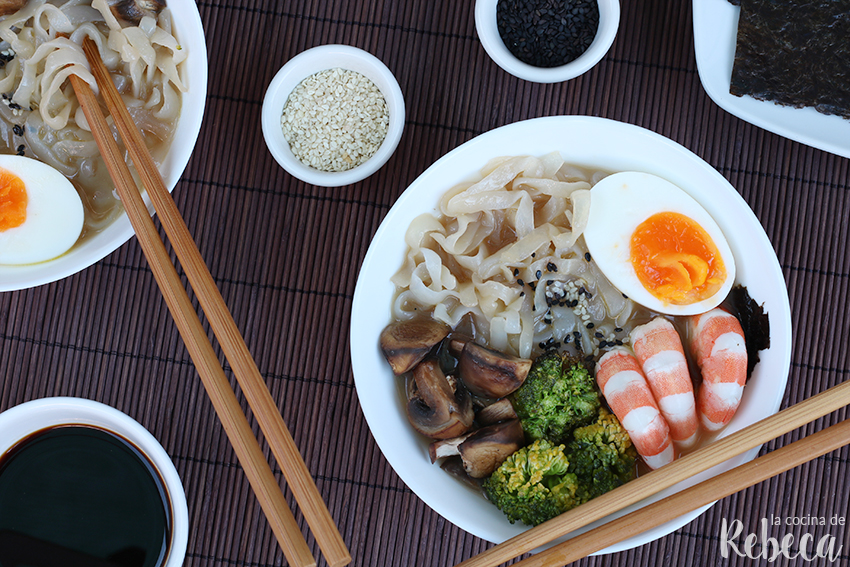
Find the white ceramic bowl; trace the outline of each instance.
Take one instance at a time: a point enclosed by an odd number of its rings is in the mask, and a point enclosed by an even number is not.
[[[548,68],[538,67],[522,62],[509,51],[499,33],[497,26],[497,8],[498,0],[476,0],[475,9],[475,25],[480,40],[486,52],[502,69],[517,77],[528,81],[540,83],[551,83],[567,81],[583,74],[600,61],[612,45],[619,26],[620,10],[619,0],[598,0],[599,12],[599,25],[597,33],[589,48],[576,59],[562,66]]]
[[[187,547],[189,522],[187,503],[183,486],[176,470],[168,455],[156,439],[136,421],[118,410],[95,401],[69,397],[56,397],[39,399],[24,403],[0,413],[0,456],[6,452],[21,440],[38,431],[60,425],[90,425],[113,432],[129,441],[147,457],[159,472],[164,482],[171,507],[172,521],[171,541],[163,567],[180,567],[183,563]]]
[[[182,46],[190,51],[186,61],[186,80],[189,91],[183,96],[182,111],[170,151],[160,168],[166,185],[170,192],[179,180],[188,162],[199,134],[206,100],[208,71],[205,35],[195,0],[169,0],[168,7],[172,13],[175,34]],[[0,292],[24,289],[56,281],[76,273],[90,266],[114,251],[128,240],[134,233],[126,214],[122,214],[115,222],[93,237],[80,244],[75,245],[69,252],[55,259],[43,263],[20,266],[0,265]],[[144,194],[145,201],[152,214],[153,209],[148,196]]]
[[[386,163],[397,147],[403,131],[405,119],[405,107],[403,95],[397,81],[392,73],[379,59],[367,52],[351,46],[331,44],[311,48],[290,59],[277,73],[266,91],[262,111],[262,129],[267,147],[274,158],[292,176],[316,186],[335,187],[351,184],[362,180],[371,175]],[[374,155],[359,166],[343,172],[327,172],[318,170],[303,163],[293,154],[283,134],[280,121],[284,106],[292,90],[304,79],[322,70],[341,68],[362,74],[373,82],[384,96],[389,114],[389,125],[386,137]]]
[[[384,455],[402,480],[428,505],[452,523],[481,538],[498,544],[528,529],[521,524],[510,524],[503,514],[477,492],[429,462],[428,441],[409,425],[396,379],[379,349],[379,333],[390,320],[390,306],[395,290],[389,278],[401,267],[406,251],[404,234],[412,219],[423,213],[437,214],[438,198],[455,184],[472,178],[490,159],[505,155],[543,155],[558,150],[567,162],[608,171],[642,171],[658,175],[681,187],[704,206],[722,229],[736,258],[737,281],[745,285],[753,298],[763,305],[770,318],[771,346],[760,353],[760,360],[746,388],[739,410],[721,435],[727,435],[778,411],[783,396],[790,366],[791,346],[791,317],[786,285],[775,253],[757,217],[728,181],[702,159],[671,140],[636,126],[595,117],[564,116],[534,119],[507,125],[474,138],[441,158],[416,179],[391,208],[374,237],[363,262],[354,295],[351,318],[350,345],[353,372],[359,400],[370,429]],[[674,531],[702,513],[703,508],[604,550],[610,552],[633,548]],[[642,502],[649,503],[756,457],[757,448]]]

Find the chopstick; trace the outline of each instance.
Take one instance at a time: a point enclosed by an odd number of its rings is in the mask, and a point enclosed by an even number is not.
[[[277,539],[289,563],[299,567],[315,567],[316,563],[312,555],[265,457],[233,391],[194,308],[158,233],[114,138],[102,114],[97,99],[87,83],[72,74],[70,80],[120,197],[156,280],[218,416]]]
[[[100,57],[97,47],[90,38],[84,38],[83,47],[104,100],[154,206],[167,235],[217,339],[250,406],[284,476],[329,566],[340,567],[351,562],[350,554],[282,417],[247,346],[210,273],[138,130]]]
[[[703,447],[661,468],[641,476],[616,489],[583,504],[460,563],[455,567],[494,567],[551,542],[578,529],[642,500],[725,461],[830,413],[850,403],[850,381],[846,381]]]
[[[648,505],[642,508],[516,563],[513,567],[548,567],[563,566],[616,543],[672,520],[688,512],[745,489],[850,443],[850,419],[848,419],[707,480],[695,486]]]

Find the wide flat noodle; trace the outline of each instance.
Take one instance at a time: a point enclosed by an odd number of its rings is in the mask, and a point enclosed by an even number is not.
[[[429,311],[433,317],[455,327],[466,317],[471,317],[478,337],[488,346],[527,358],[541,349],[540,344],[569,333],[582,335],[574,340],[592,351],[594,340],[585,324],[566,306],[548,306],[546,292],[550,282],[569,282],[589,294],[588,309],[600,323],[629,318],[634,306],[585,259],[586,249],[581,237],[589,217],[590,187],[605,175],[566,164],[560,154],[555,152],[542,156],[501,157],[490,161],[479,173],[478,178],[448,189],[439,202],[441,219],[427,213],[414,219],[404,237],[409,248],[402,268],[391,278],[398,291],[392,308],[394,319],[405,320]]]

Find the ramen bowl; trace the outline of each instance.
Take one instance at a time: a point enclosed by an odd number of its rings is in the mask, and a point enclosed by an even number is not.
[[[489,161],[500,156],[523,155],[541,156],[557,150],[567,163],[605,172],[640,171],[660,176],[684,189],[710,213],[724,232],[736,260],[737,280],[766,311],[770,319],[770,348],[762,351],[735,417],[720,434],[724,436],[775,413],[781,404],[790,367],[791,317],[785,281],[773,248],[753,211],[724,177],[691,151],[658,134],[633,125],[595,117],[571,116],[540,118],[512,124],[482,134],[445,155],[425,171],[401,195],[379,226],[361,266],[352,304],[350,350],[356,390],[365,418],[377,443],[395,472],[427,505],[450,522],[478,537],[499,544],[529,528],[519,523],[513,524],[477,491],[429,462],[429,440],[417,433],[408,421],[400,387],[379,347],[379,335],[391,319],[391,306],[396,290],[389,279],[401,268],[406,251],[405,233],[412,220],[423,213],[438,215],[439,198],[456,184],[473,179]],[[619,551],[641,545],[674,531],[703,513],[705,507],[608,548],[605,552]],[[757,447],[717,467],[693,477],[637,505],[622,510],[622,515],[756,457]],[[611,517],[585,528],[593,528]]]
[[[208,65],[205,36],[197,6],[193,0],[170,0],[167,5],[172,14],[174,32],[182,48],[188,50],[183,77],[188,89],[183,96],[180,118],[168,154],[159,166],[166,186],[171,191],[177,184],[188,162],[199,134],[207,95]],[[134,233],[126,214],[122,213],[115,221],[99,232],[77,243],[66,253],[49,261],[25,265],[0,265],[0,292],[30,288],[59,280],[81,271],[102,259],[126,242]],[[145,193],[143,198],[152,214],[153,208]]]
[[[183,486],[176,470],[168,455],[156,439],[140,424],[119,410],[95,401],[70,397],[56,397],[39,399],[20,404],[0,413],[0,461],[17,450],[29,440],[41,433],[65,426],[80,426],[104,431],[125,443],[149,465],[148,473],[157,475],[165,494],[158,494],[159,505],[167,505],[169,518],[165,549],[156,563],[157,567],[178,567],[183,564],[187,547],[189,522],[187,503]],[[22,534],[31,537],[45,529],[38,525],[27,525]],[[78,485],[78,476],[66,480],[68,484]],[[99,456],[87,452],[95,461]],[[139,486],[127,481],[126,486]],[[109,455],[116,451],[111,446]],[[27,498],[36,496],[28,493]],[[137,509],[134,514],[142,514]]]
[[[280,69],[271,82],[265,94],[262,112],[262,130],[267,147],[279,165],[291,175],[305,182],[321,187],[336,187],[355,183],[369,177],[387,162],[397,147],[402,135],[405,119],[405,105],[402,92],[396,79],[384,63],[368,52],[351,46],[330,44],[309,49],[292,58]],[[361,164],[347,170],[335,172],[319,170],[306,164],[296,157],[284,135],[281,124],[281,116],[285,105],[294,88],[307,78],[319,72],[339,68],[361,74],[374,83],[384,98],[387,107],[389,122],[385,138],[374,154]]]

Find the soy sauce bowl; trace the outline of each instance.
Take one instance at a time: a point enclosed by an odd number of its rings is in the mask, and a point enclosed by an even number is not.
[[[181,567],[184,561],[187,547],[189,520],[186,498],[181,481],[171,459],[156,439],[144,427],[127,415],[109,406],[89,400],[69,397],[56,397],[35,400],[18,405],[0,413],[0,463],[4,463],[7,457],[13,459],[15,453],[40,439],[39,433],[67,426],[88,427],[103,431],[119,439],[143,457],[154,470],[149,472],[160,475],[158,484],[164,487],[163,504],[167,504],[170,518],[167,548],[156,563],[156,567]],[[19,536],[32,543],[34,536],[23,531]],[[0,479],[4,469],[0,466]],[[48,542],[60,546],[61,542]]]
[[[500,35],[497,24],[497,5],[499,0],[476,0],[475,9],[475,20],[476,30],[483,47],[494,62],[510,74],[528,81],[540,83],[552,83],[566,81],[577,77],[588,71],[600,61],[609,50],[616,36],[619,24],[620,14],[619,0],[598,0],[599,18],[597,33],[587,50],[574,60],[564,65],[553,67],[537,67],[524,62],[511,53]]]

